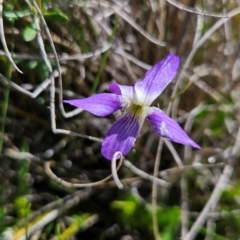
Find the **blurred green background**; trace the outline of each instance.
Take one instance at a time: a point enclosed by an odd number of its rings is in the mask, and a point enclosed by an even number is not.
[[[115,0],[78,0],[66,1],[50,0],[26,1],[9,0],[2,3],[3,36],[14,61],[23,74],[17,72],[7,57],[6,50],[1,44],[0,57],[0,240],[45,239],[49,240],[80,239],[92,240],[97,239],[146,240],[157,239],[168,240],[185,239],[186,233],[194,223],[207,202],[220,178],[225,164],[229,163],[232,149],[237,140],[240,116],[240,54],[240,24],[239,13],[240,1],[226,0],[213,1],[209,0],[190,0],[172,1],[183,4],[176,7],[164,0],[119,1]],[[170,52],[180,55],[182,67],[176,80],[172,82],[154,104],[165,111],[172,104],[170,115],[177,121],[203,149],[193,150],[177,144],[172,145],[185,166],[180,169],[168,144],[164,144],[160,155],[161,160],[159,177],[170,183],[170,187],[157,186],[157,226],[159,230],[159,237],[153,234],[152,182],[137,176],[131,169],[122,166],[117,174],[124,185],[124,190],[117,189],[113,179],[93,187],[70,188],[55,181],[46,172],[43,164],[52,161],[51,169],[58,177],[71,183],[86,183],[99,181],[111,174],[111,163],[102,156],[100,150],[102,138],[118,115],[112,115],[106,118],[98,118],[84,111],[69,118],[63,116],[60,103],[62,99],[69,99],[87,97],[95,93],[108,92],[109,83],[113,80],[120,84],[131,85],[143,77],[146,70]],[[201,240],[236,240],[240,239],[240,186],[238,160],[240,156],[236,156],[232,164],[234,171],[220,192],[221,196],[194,239]],[[126,157],[130,162],[143,171],[152,175],[156,156],[159,138],[149,125],[145,124],[133,149]],[[74,132],[70,134],[53,134],[50,115],[51,89],[55,95],[55,119],[57,128]],[[49,67],[43,54],[45,53],[53,70],[57,73],[59,67],[54,54],[53,45],[56,51],[62,75],[62,81],[55,75],[54,81],[55,91],[51,84]],[[37,5],[47,24],[47,29],[37,10]],[[194,13],[190,11],[201,11],[217,17]],[[69,112],[75,109],[65,105],[65,111]],[[176,93],[172,95],[177,81],[179,83]],[[221,17],[230,12],[230,18]],[[37,90],[39,94],[28,94]],[[189,8],[189,12],[181,8]]]

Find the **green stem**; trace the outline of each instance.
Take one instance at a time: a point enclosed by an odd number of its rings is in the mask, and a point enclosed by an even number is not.
[[[3,95],[3,101],[1,114],[0,119],[1,117],[2,121],[0,121],[0,153],[2,153],[3,147],[3,140],[5,129],[5,122],[8,108],[9,96],[10,90],[10,86],[9,82],[4,86]],[[1,233],[4,228],[5,224],[3,219],[5,215],[5,211],[4,207],[0,207],[0,231]],[[12,74],[12,65],[10,61],[8,59],[7,62],[7,66],[5,76],[9,79],[11,78]],[[0,196],[0,205],[4,206],[5,200],[5,196],[3,195],[4,196]],[[1,191],[5,186],[4,184],[2,185],[1,183],[0,188]]]
[[[3,140],[5,129],[5,122],[8,108],[9,96],[10,89],[10,85],[8,82],[5,86],[5,88],[3,94],[3,101],[1,114],[2,122],[1,120],[0,135],[0,153],[2,153],[3,145]],[[6,74],[7,79],[10,79],[12,74],[12,65],[9,61],[7,64],[7,70],[5,76]]]
[[[107,59],[110,52],[110,50],[107,50],[103,55],[102,59],[100,63],[99,70],[94,80],[94,82],[91,90],[91,94],[95,93],[97,88],[98,87],[101,75],[106,64]],[[119,25],[119,19],[121,18],[117,17],[114,22],[113,30],[111,36],[110,36],[108,41],[110,44],[112,43],[114,38],[116,34],[117,29]]]
[[[9,82],[5,85],[3,93],[3,101],[1,115],[2,120],[0,123],[0,153],[2,153],[3,147],[3,141],[5,129],[5,122],[8,109],[9,97],[10,90],[10,86]],[[12,65],[10,61],[8,60],[7,59],[6,66],[6,70],[5,74],[6,78],[10,80],[12,76]],[[14,44],[12,40],[9,47],[10,51],[12,51],[14,47]],[[13,21],[12,24],[13,26]]]

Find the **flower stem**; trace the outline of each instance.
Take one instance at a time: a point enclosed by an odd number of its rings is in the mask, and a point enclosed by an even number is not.
[[[159,169],[161,158],[161,154],[163,145],[163,141],[161,137],[159,140],[159,141],[156,158],[155,157],[154,174],[153,172],[154,177],[152,187],[152,217],[153,223],[154,239],[156,240],[161,240],[158,226],[157,207],[157,184],[156,179],[158,176]]]

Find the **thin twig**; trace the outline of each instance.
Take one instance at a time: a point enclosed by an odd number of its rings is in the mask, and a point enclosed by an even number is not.
[[[171,142],[168,140],[163,138],[163,140],[166,145],[170,151],[173,156],[173,157],[175,161],[179,167],[179,168],[183,167],[183,164],[181,159],[174,147],[172,143],[173,142]]]
[[[40,51],[42,57],[47,67],[49,72],[52,73],[52,67],[47,55],[46,51],[45,50],[44,43],[41,33],[41,31],[39,23],[39,18],[35,15],[34,14],[33,18],[37,33],[37,38],[38,44]]]
[[[117,54],[118,54],[123,57],[127,59],[137,65],[146,70],[149,70],[152,66],[141,61],[136,58],[130,54],[129,54],[122,49],[120,48],[113,48],[113,51]]]
[[[213,236],[215,235],[216,229],[216,222],[214,218],[208,218],[206,226],[207,226],[206,228],[206,232],[207,234],[204,240],[214,240]]]
[[[225,37],[227,41],[229,41],[231,37],[232,33],[231,21],[226,22],[224,23],[224,27]],[[223,14],[226,14],[227,10],[226,9],[226,5],[227,1],[226,0],[222,0],[223,8]]]
[[[153,176],[139,169],[130,162],[129,161],[125,159],[123,162],[123,165],[128,168],[134,173],[142,178],[152,181],[155,179],[156,183],[160,186],[165,187],[170,187],[168,186],[172,185],[164,180],[157,178],[156,178]]]
[[[11,81],[10,81],[4,76],[0,73],[0,82],[4,83],[2,84],[7,84],[9,81],[10,87],[11,87],[20,92],[32,98],[35,98],[45,90],[49,85],[51,81],[51,78],[54,78],[58,76],[58,72],[57,71],[53,71],[49,77],[50,78],[45,79],[33,92],[31,92],[22,87]]]
[[[97,222],[99,221],[99,216],[98,214],[94,214],[92,215],[82,222],[80,228],[82,231],[85,230],[93,225]],[[67,228],[66,228],[60,237],[59,236],[55,236],[49,240],[59,240],[59,238],[61,239],[66,239],[66,235],[64,237],[64,233],[68,232],[68,230],[73,228],[73,226],[71,225]],[[75,235],[77,233],[75,232],[79,230],[80,229],[75,229],[75,227],[71,234],[67,234],[68,235],[68,239],[71,239],[71,236]],[[73,225],[75,224],[74,222]]]
[[[119,189],[123,189],[123,186],[121,182],[118,177],[117,173],[116,162],[120,157],[120,162],[119,166],[121,166],[122,165],[123,157],[121,152],[117,151],[118,152],[115,152],[112,159],[111,164],[112,175],[114,180],[116,184]]]
[[[186,70],[188,67],[192,59],[197,51],[202,45],[211,35],[212,34],[227,21],[229,20],[228,18],[224,18],[219,20],[205,33],[193,47],[184,64],[178,77],[172,93],[171,98],[174,98],[178,90],[184,75]],[[240,7],[234,9],[228,13],[229,18],[231,18],[240,13]],[[172,104],[170,101],[167,112],[170,112]]]
[[[69,114],[65,112],[65,110],[63,106],[62,91],[62,79],[61,68],[57,52],[48,27],[46,22],[35,0],[33,0],[34,7],[35,7],[39,15],[42,22],[48,39],[50,43],[51,48],[53,52],[57,68],[57,69],[59,73],[59,82],[58,80],[59,88],[59,107],[62,114],[65,118],[71,117],[75,115],[76,115],[82,111],[83,110],[78,108],[69,113]],[[55,133],[56,127],[56,123],[52,125],[53,132]],[[55,87],[52,86],[56,83],[52,82],[54,83],[50,85],[54,88],[56,87],[54,86]],[[52,113],[51,114],[52,116],[56,114],[55,113],[55,111]],[[50,96],[55,99],[55,95],[53,96],[54,95]],[[53,118],[55,122],[55,116],[51,119],[53,120]],[[49,110],[53,111],[52,108]],[[54,128],[55,125],[55,130]],[[52,120],[51,122],[53,122]]]
[[[157,184],[156,179],[158,175],[160,164],[161,155],[163,144],[163,139],[161,138],[160,137],[159,142],[157,152],[155,160],[154,171],[153,175],[154,177],[152,187],[152,218],[153,222],[154,236],[155,240],[159,240],[160,236],[158,225],[157,216]]]
[[[181,193],[181,238],[184,239],[188,232],[188,224],[189,220],[188,211],[189,207],[188,200],[188,188],[186,178],[184,174],[181,177],[180,183]]]
[[[66,55],[65,53],[61,55],[59,55],[59,61],[62,62],[76,60],[80,61],[80,62],[90,58],[96,57],[100,55],[110,49],[111,45],[105,41],[105,42],[102,43],[102,46],[87,53],[77,54],[68,54]],[[39,55],[29,54],[23,53],[25,54],[13,53],[12,52],[12,56],[16,59],[38,60],[40,60],[43,58]],[[55,60],[54,55],[50,54],[47,55],[47,58],[51,60]],[[0,56],[7,56],[5,52],[1,50],[0,51]]]
[[[109,50],[112,45],[112,44],[105,41],[106,42],[103,42],[101,47],[96,49],[95,50],[91,52],[78,54],[70,55],[59,56],[59,61],[69,61],[76,60],[81,61],[94,57],[96,57],[105,52]]]
[[[197,43],[201,36],[202,32],[202,28],[204,21],[204,17],[202,15],[198,15],[197,17],[196,28],[193,42],[193,46],[195,46],[196,42]]]
[[[75,198],[77,196],[82,196],[82,198],[84,194],[89,194],[84,196],[86,197],[85,199],[89,197],[92,192],[92,190],[88,188],[87,190],[78,190],[73,193],[66,196],[61,199],[58,199],[51,202],[41,207],[37,210],[31,213],[28,217],[29,222],[33,221],[33,220],[39,216],[44,214],[44,212],[47,212],[59,207],[59,206],[63,205],[71,199]],[[17,221],[16,226],[18,229],[24,227],[24,226],[26,223],[26,218],[22,219],[18,222]]]
[[[81,183],[77,184],[68,182],[56,176],[52,171],[50,167],[52,165],[56,162],[52,161],[49,161],[44,163],[44,168],[47,175],[53,180],[57,182],[63,186],[69,188],[81,188],[85,187],[85,188],[97,186],[101,185],[107,181],[107,180],[111,179],[113,175],[111,174],[105,178],[99,181],[91,183]],[[120,162],[116,169],[114,170],[117,172],[121,166],[122,162],[120,160]]]
[[[20,92],[32,98],[35,98],[45,90],[50,84],[51,82],[52,86],[50,89],[50,95],[51,93],[50,102],[51,109],[54,111],[50,111],[51,115],[51,124],[53,131],[57,134],[64,134],[83,138],[102,143],[102,139],[95,137],[83,134],[78,133],[68,130],[62,129],[58,129],[56,128],[55,111],[55,86],[53,78],[57,77],[59,72],[55,70],[50,74],[49,78],[45,79],[33,92],[31,92],[11,81],[10,81],[4,76],[0,73],[0,80],[3,84],[7,84],[9,83],[11,87]],[[78,111],[81,109],[77,109]]]
[[[9,148],[7,148],[6,150],[5,148],[4,154],[9,157],[13,159],[22,160],[20,159],[25,159],[29,161],[31,161],[40,162],[41,160],[40,158],[28,152],[19,152]]]
[[[61,206],[56,209],[51,210],[50,212],[45,215],[39,220],[34,223],[28,227],[27,232],[25,228],[23,232],[21,228],[20,230],[16,232],[15,236],[13,236],[13,239],[24,240],[28,239],[28,237],[38,230],[43,228],[59,216],[64,212],[69,209],[78,204],[79,202],[88,198],[91,193],[91,191],[87,190],[89,191],[83,191],[81,192],[69,199]]]
[[[208,12],[207,11],[203,12],[198,9],[193,8],[185,5],[181,3],[174,0],[166,0],[167,2],[180,9],[188,12],[198,14],[198,15],[214,17],[221,18],[227,18],[230,16],[227,14],[220,14],[216,13]]]
[[[127,22],[140,33],[147,39],[153,43],[160,46],[166,46],[166,43],[155,38],[148,33],[144,30],[131,18],[121,10],[116,8],[114,8],[114,10],[116,13],[117,14]]]
[[[78,133],[68,130],[55,128],[54,131],[55,134],[62,134],[74,136],[79,137],[86,139],[88,139],[92,141],[95,141],[101,143],[103,140],[100,138],[95,137],[83,134]]]
[[[0,0],[0,36],[3,47],[4,50],[8,59],[16,70],[20,73],[23,73],[16,65],[13,60],[10,52],[9,52],[5,37],[4,33],[3,18],[3,0]]]
[[[208,201],[205,205],[202,211],[185,238],[185,240],[193,240],[196,236],[198,233],[200,229],[205,223],[208,217],[211,210],[215,208],[220,198],[222,193],[229,181],[232,175],[234,169],[233,162],[240,154],[240,128],[239,128],[235,144],[232,149],[231,154],[228,158],[229,158],[229,160],[223,171],[223,172],[218,181]]]
[[[182,239],[185,239],[186,234],[187,236],[189,225],[189,213],[188,215],[189,209],[189,205],[188,190],[187,179],[185,173],[183,173],[181,177],[180,183],[181,193],[181,235]],[[186,120],[186,122],[184,128],[185,132],[189,133],[191,131],[195,116],[197,115],[202,107],[203,106],[199,105],[190,112]],[[183,159],[191,159],[192,157],[192,148],[189,146],[184,146],[184,155]]]
[[[234,209],[236,210],[226,211],[220,211],[216,212],[215,210],[215,212],[211,212],[209,213],[209,217],[214,218],[216,220],[220,220],[231,217],[235,215],[235,216],[239,216],[240,214],[240,209]],[[189,216],[192,218],[196,218],[201,214],[198,212],[188,212]]]
[[[211,168],[222,167],[222,168],[226,165],[223,163],[220,163],[216,164],[205,164],[189,165],[184,165],[183,167],[179,168],[180,167],[175,167],[165,170],[159,172],[159,176],[161,177],[165,177],[167,175],[173,175],[177,173],[186,171],[190,169],[194,169]]]

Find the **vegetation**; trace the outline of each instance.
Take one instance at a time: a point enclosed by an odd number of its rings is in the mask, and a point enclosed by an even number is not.
[[[240,152],[240,91],[239,26],[240,2],[230,0],[216,1],[206,0],[156,1],[78,0],[68,1],[48,0],[0,1],[3,10],[2,15],[0,62],[0,234],[0,240],[47,239],[89,239],[101,239],[142,240],[150,239],[173,240],[177,239],[190,240],[216,240],[240,239],[240,200],[239,160]],[[181,68],[176,78],[154,103],[177,121],[203,149],[197,150],[161,139],[146,122],[132,150],[123,160],[116,175],[125,188],[119,189],[112,178],[103,180],[112,173],[110,162],[101,155],[101,142],[107,131],[119,114],[101,118],[64,104],[62,100],[87,97],[97,93],[108,92],[108,86],[113,80],[122,85],[133,85],[155,63],[171,52],[175,53],[181,57]]]

